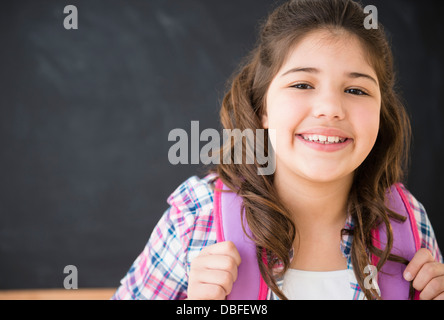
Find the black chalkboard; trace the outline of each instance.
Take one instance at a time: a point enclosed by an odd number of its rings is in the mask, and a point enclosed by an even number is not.
[[[168,160],[168,133],[175,128],[190,130],[191,120],[198,120],[201,128],[220,128],[218,116],[220,102],[224,94],[226,81],[255,42],[258,24],[279,1],[256,0],[228,1],[204,0],[122,0],[104,1],[16,0],[3,3],[0,12],[0,153],[0,289],[41,288],[63,288],[64,266],[71,265],[78,267],[78,287],[116,287],[133,261],[143,248],[160,216],[167,208],[166,198],[187,177],[205,172],[202,165],[171,165]],[[365,3],[376,5],[382,22],[391,36],[401,90],[413,123],[414,143],[408,187],[427,209],[440,244],[444,248],[444,220],[440,203],[444,188],[444,147],[444,64],[442,6],[441,1],[379,0]],[[65,29],[63,22],[67,15],[63,11],[68,4],[78,8],[78,29]]]

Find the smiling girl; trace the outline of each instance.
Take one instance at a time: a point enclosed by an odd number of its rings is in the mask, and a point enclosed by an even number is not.
[[[404,221],[403,217],[387,208],[386,193],[394,184],[403,181],[410,136],[410,127],[406,113],[395,92],[392,56],[382,26],[375,30],[364,28],[365,13],[356,2],[345,0],[295,0],[283,4],[274,11],[263,26],[258,44],[234,79],[222,105],[221,120],[225,129],[266,129],[276,156],[276,170],[273,175],[263,176],[257,174],[258,164],[221,164],[206,178],[192,177],[180,186],[168,199],[171,206],[157,225],[145,249],[132,266],[115,295],[114,299],[225,299],[237,279],[241,257],[233,242],[217,242],[214,213],[214,184],[217,179],[242,198],[245,218],[258,252],[257,264],[268,289],[268,299],[380,299],[374,288],[365,287],[365,266],[370,264],[372,254],[379,258],[378,269],[389,260],[406,264],[403,276],[419,292],[422,299],[444,299],[444,267],[431,224],[422,205],[401,185],[417,224],[412,227],[422,248],[412,257],[401,257],[391,251],[393,242],[389,241],[385,249],[378,249],[374,244],[373,230],[384,224],[387,229],[387,239],[393,240],[392,224]]]

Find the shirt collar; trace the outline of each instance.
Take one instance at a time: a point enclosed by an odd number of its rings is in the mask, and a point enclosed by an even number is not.
[[[352,232],[354,229],[354,223],[351,215],[348,215],[346,221],[344,228],[344,230],[348,230],[350,232],[347,232],[347,231],[343,233],[342,238],[340,245],[341,253],[342,251],[343,256],[349,260],[351,252],[352,239],[353,237]]]

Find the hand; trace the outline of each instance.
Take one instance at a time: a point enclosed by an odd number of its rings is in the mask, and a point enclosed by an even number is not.
[[[419,298],[422,300],[444,300],[444,264],[435,261],[431,253],[428,249],[423,248],[418,250],[404,271],[404,278],[408,281],[413,281],[413,287],[417,290],[421,292]]]
[[[240,255],[233,242],[227,241],[214,244],[205,248],[201,252],[191,263],[188,288],[188,299],[197,300],[224,300],[231,291],[234,282],[237,278],[238,267],[241,262]]]

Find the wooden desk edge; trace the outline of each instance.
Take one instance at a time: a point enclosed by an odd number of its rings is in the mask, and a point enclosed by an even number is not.
[[[42,289],[20,290],[0,290],[0,300],[108,300],[112,297],[116,290],[116,288],[86,288],[84,289]]]

